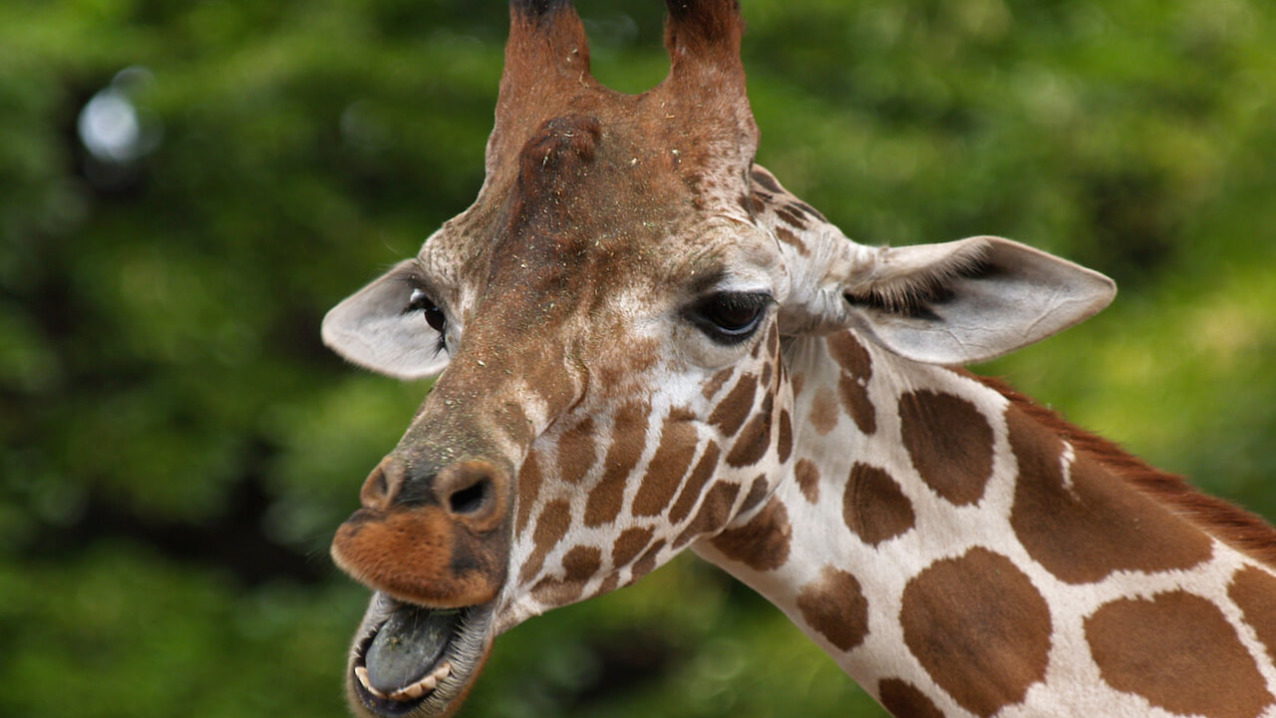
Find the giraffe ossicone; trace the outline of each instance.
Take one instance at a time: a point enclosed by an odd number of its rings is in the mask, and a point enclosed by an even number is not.
[[[899,716],[1276,715],[1274,533],[1253,517],[1201,495],[999,385],[955,369],[1039,341],[1093,315],[1114,299],[1114,285],[1102,275],[1026,246],[992,236],[888,250],[855,244],[753,162],[757,139],[739,57],[741,27],[735,0],[669,0],[666,39],[672,69],[661,85],[636,96],[613,92],[592,79],[583,25],[567,0],[514,0],[495,125],[486,152],[486,179],[475,203],[428,239],[421,251],[331,310],[323,325],[324,341],[352,362],[397,378],[439,377],[399,444],[364,481],[358,510],[337,530],[331,553],[340,567],[375,591],[350,653],[347,686],[351,707],[362,716],[441,716],[457,711],[499,634],[536,614],[624,587],[688,547],[752,585],[782,609],[888,709]]]

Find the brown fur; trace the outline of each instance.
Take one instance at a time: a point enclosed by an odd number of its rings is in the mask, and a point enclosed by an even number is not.
[[[866,543],[874,546],[905,533],[915,526],[915,515],[912,504],[902,491],[898,483],[885,470],[857,462],[851,470],[843,497],[843,517],[847,527]]]
[[[1276,607],[1271,604],[1272,597],[1276,595],[1276,578],[1259,568],[1250,567],[1236,573],[1228,590],[1229,597],[1241,609],[1246,623],[1253,627],[1259,640],[1265,647],[1269,658],[1276,656]]]
[[[899,401],[900,429],[903,443],[922,480],[948,502],[958,505],[976,504],[982,497],[993,466],[993,431],[987,419],[972,403],[950,394],[921,390],[904,394]]]
[[[1273,700],[1253,660],[1218,607],[1208,600],[1182,590],[1156,594],[1152,599],[1120,599],[1101,606],[1085,622],[1086,635],[1094,659],[1105,681],[1116,689],[1142,695],[1152,704],[1179,714],[1203,715],[1212,718],[1254,718]]]
[[[712,477],[713,473],[717,467],[720,451],[716,442],[709,440],[700,460],[684,484],[681,492],[669,513],[669,520],[675,524],[680,522],[688,516],[696,500],[701,496],[704,486]]]
[[[760,571],[778,568],[788,561],[792,531],[787,510],[782,502],[773,499],[753,518],[743,526],[725,530],[712,540],[712,544],[726,556]]]
[[[614,567],[619,567],[627,565],[634,560],[636,556],[648,546],[654,534],[654,529],[647,527],[641,528],[631,528],[624,531],[616,541],[612,550],[612,562]]]
[[[680,548],[692,540],[702,535],[714,533],[721,529],[731,517],[731,512],[740,489],[739,485],[727,483],[718,483],[713,485],[702,501],[700,509],[684,530],[675,540],[674,548]]]
[[[736,438],[736,440],[726,458],[726,463],[733,467],[743,467],[752,465],[764,458],[771,446],[771,430],[774,395],[769,393],[764,396],[761,407]]]
[[[881,680],[878,689],[879,693],[878,700],[892,715],[902,718],[944,718],[944,714],[935,705],[932,700],[911,684],[899,679],[890,678]]]
[[[804,497],[812,504],[818,503],[820,490],[819,486],[820,476],[819,470],[816,464],[807,458],[802,458],[797,461],[794,468],[794,476]]]
[[[851,574],[829,565],[822,567],[820,577],[802,588],[796,600],[796,604],[805,621],[828,640],[834,646],[843,651],[849,651],[863,642],[869,632],[868,617],[868,602],[863,593],[859,581]]]
[[[938,685],[964,708],[984,718],[1022,700],[1031,686],[1045,678],[1053,628],[1048,604],[1029,578],[1006,557],[976,546],[958,558],[939,560],[909,581],[903,594],[899,613],[906,645]],[[961,595],[964,611],[952,612],[952,597]]]
[[[693,425],[682,412],[675,410],[665,419],[658,448],[651,460],[633,502],[632,513],[637,516],[658,516],[668,508],[690,467],[698,446],[698,436]]]
[[[338,528],[332,547],[332,555],[338,566],[359,580],[371,585],[400,600],[439,607],[458,607],[482,604],[494,598],[504,582],[506,553],[458,531],[442,509],[436,506],[426,506],[414,509],[397,509],[386,513],[362,508]],[[455,570],[459,558],[465,558],[466,570]]]
[[[1002,380],[967,374],[1002,394],[1027,415],[1071,443],[1078,454],[1087,454],[1118,476],[1210,534],[1271,568],[1276,569],[1276,530],[1256,516],[1223,500],[1200,493],[1182,477],[1158,469],[1130,454],[1113,442],[1070,424],[1056,413],[1037,404]]]

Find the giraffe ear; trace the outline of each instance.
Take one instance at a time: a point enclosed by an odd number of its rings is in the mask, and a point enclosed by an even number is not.
[[[1084,320],[1105,308],[1116,295],[1115,283],[1106,276],[1028,246],[997,237],[976,237],[948,243],[867,250],[843,266],[849,268],[839,283],[849,324],[866,333],[890,350],[909,359],[934,364],[957,365],[990,360],[1053,335]]]
[[[406,260],[329,311],[323,320],[321,332],[324,343],[346,359],[365,368],[400,379],[417,379],[436,375],[442,371],[448,362],[448,354],[443,350],[441,333],[430,326],[420,309],[414,307],[424,297],[415,260]]]

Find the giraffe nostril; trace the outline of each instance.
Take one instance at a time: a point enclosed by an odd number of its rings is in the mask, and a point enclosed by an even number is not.
[[[476,513],[486,504],[491,491],[491,483],[489,479],[483,478],[471,485],[460,489],[451,494],[448,499],[449,510],[454,514],[463,515]]]
[[[402,465],[390,457],[386,457],[370,474],[365,481],[360,492],[360,499],[363,506],[370,509],[384,509],[388,507],[402,487],[405,476]]]

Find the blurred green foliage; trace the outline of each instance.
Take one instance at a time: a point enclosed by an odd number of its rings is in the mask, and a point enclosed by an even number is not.
[[[426,389],[360,374],[325,352],[317,323],[329,306],[402,256],[476,195],[499,73],[507,10],[497,0],[346,0],[168,3],[145,0],[12,0],[0,5],[0,715],[38,716],[341,716],[344,650],[366,595],[329,567],[325,549],[333,528],[355,507],[360,480],[398,437]],[[988,368],[1090,427],[1268,517],[1276,517],[1276,370],[1276,9],[1260,0],[744,0],[751,94],[763,137],[760,160],[856,239],[869,243],[939,241],[984,232],[1011,236],[1107,272],[1123,285],[1117,305],[1090,323]],[[871,716],[881,711],[774,609],[712,568],[685,558],[627,590],[532,621],[504,637],[464,716]],[[664,76],[660,2],[580,2],[593,38],[596,74],[614,87],[639,92]],[[107,111],[85,135],[79,124],[95,97]]]

